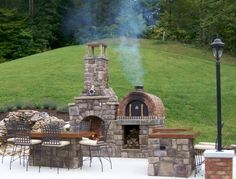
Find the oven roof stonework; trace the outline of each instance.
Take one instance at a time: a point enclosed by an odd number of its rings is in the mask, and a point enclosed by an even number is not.
[[[147,105],[149,113],[149,116],[156,116],[163,119],[165,118],[165,113],[164,106],[162,100],[158,97],[152,94],[142,91],[135,91],[131,92],[126,96],[119,102],[118,111],[118,116],[125,116],[125,114],[126,106],[131,102],[135,100],[141,101]]]

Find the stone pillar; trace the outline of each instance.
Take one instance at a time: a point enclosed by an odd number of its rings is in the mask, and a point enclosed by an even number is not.
[[[193,139],[174,139],[168,138],[152,139],[152,138],[147,140],[149,140],[149,147],[151,151],[149,154],[148,161],[149,165],[148,166],[148,175],[153,176],[161,176],[182,177],[188,177],[191,175],[193,168],[194,157],[193,152]]]
[[[180,177],[184,177],[188,178],[191,175],[194,168],[194,152],[193,147],[194,139],[199,133],[194,132],[190,129],[186,128],[154,128],[153,133],[149,134],[148,139],[149,154],[148,159],[148,175],[153,176],[159,176]]]
[[[207,150],[204,152],[205,162],[205,179],[231,179],[233,178],[232,174],[233,168],[232,169],[233,163],[234,151],[232,150],[217,151],[213,150]]]

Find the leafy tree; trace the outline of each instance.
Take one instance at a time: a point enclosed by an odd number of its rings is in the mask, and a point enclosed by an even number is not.
[[[0,58],[5,59],[13,59],[25,56],[30,54],[29,52],[31,47],[30,47],[32,43],[32,37],[31,30],[28,28],[26,23],[27,19],[22,15],[18,14],[16,9],[0,9],[0,40],[1,38],[0,45]]]
[[[202,46],[207,45],[209,48],[209,44],[214,38],[219,37],[226,43],[225,49],[231,53],[236,55],[236,0],[119,0],[115,1],[107,0],[42,0],[38,1],[34,0],[0,0],[0,61],[14,59],[28,55],[63,46],[78,43],[84,43],[88,41],[104,38],[110,38],[118,36],[122,30],[130,36],[140,36],[145,38],[177,40],[186,43],[191,43],[198,44]],[[124,13],[123,5],[130,5],[133,7],[126,13]],[[132,21],[140,22],[135,25],[141,25],[140,27],[134,28]],[[134,32],[138,29],[138,34]]]
[[[200,25],[199,38],[201,43],[203,44],[207,44],[208,45],[214,38],[219,37],[223,39],[223,40],[226,44],[225,48],[229,51],[234,54],[236,54],[236,21],[236,1],[228,0],[216,0],[218,1],[204,0],[206,1],[201,0],[199,3],[201,8],[200,9],[201,14],[200,15]]]
[[[198,28],[198,20],[199,22],[198,14],[198,10],[196,4],[193,0],[177,0],[179,1],[171,0],[162,0],[160,6],[161,10],[160,17],[160,27],[164,28],[166,33],[167,33],[169,39],[182,41],[185,42],[190,42],[194,40],[196,36]]]
[[[140,7],[140,11],[142,14],[144,19],[145,19],[147,27],[148,26],[155,25],[157,24],[159,20],[160,6],[160,0],[139,0]]]
[[[58,36],[60,30],[61,16],[58,12],[59,8],[59,6],[62,0],[53,0],[49,1],[45,0],[41,0],[36,2],[35,4],[34,13],[29,24],[32,30],[35,45],[34,46],[40,51],[44,51],[48,49],[55,48],[61,46]]]

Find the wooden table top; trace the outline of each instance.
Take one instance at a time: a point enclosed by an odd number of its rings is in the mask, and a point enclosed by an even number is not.
[[[79,132],[61,132],[61,137],[65,139],[78,139],[82,137],[93,137],[95,136],[95,132],[89,131],[83,131]],[[43,134],[42,132],[31,132],[31,137],[34,138],[42,138]]]
[[[149,138],[166,138],[181,139],[179,138],[183,139],[196,138],[198,136],[199,136],[200,133],[198,132],[181,133],[164,133],[158,132],[160,133],[153,133],[149,135]]]

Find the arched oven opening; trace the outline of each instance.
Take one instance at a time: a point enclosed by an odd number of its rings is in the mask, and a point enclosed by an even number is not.
[[[95,132],[97,137],[101,136],[103,132],[102,130],[101,132],[101,127],[104,122],[102,119],[96,116],[88,116],[86,117],[82,120],[89,121],[90,121],[90,130]]]
[[[125,116],[148,116],[148,110],[147,105],[143,102],[139,100],[134,100],[130,102],[126,107]]]

